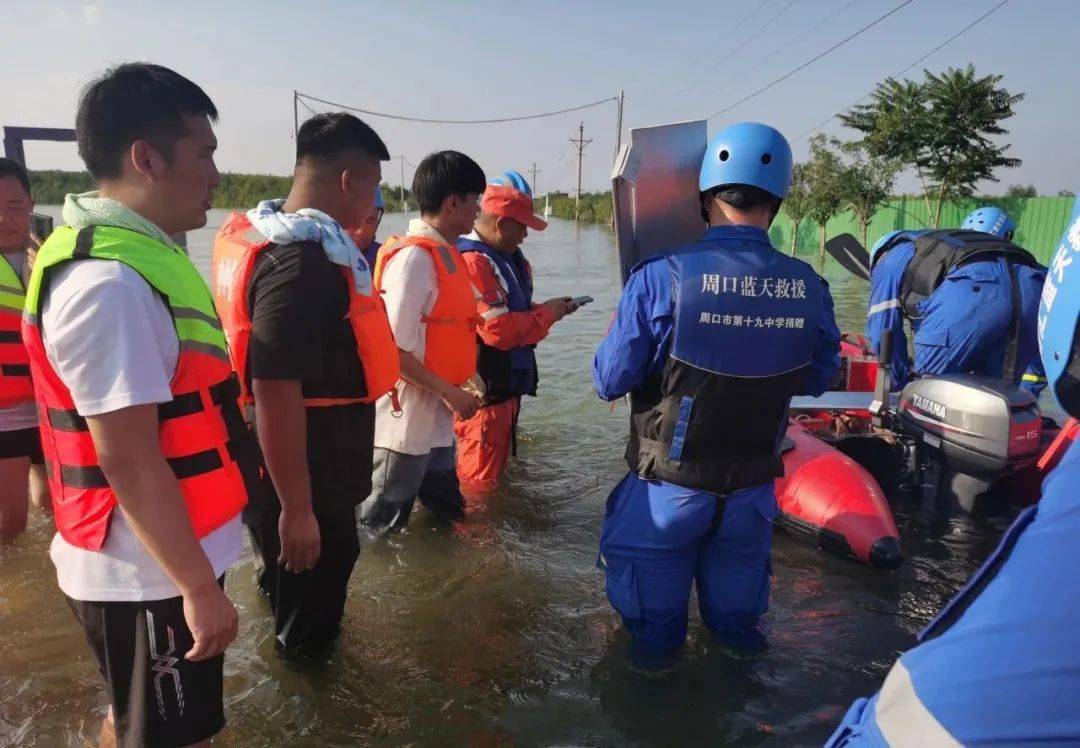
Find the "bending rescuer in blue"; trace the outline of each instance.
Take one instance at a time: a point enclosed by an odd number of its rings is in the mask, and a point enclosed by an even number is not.
[[[972,373],[1014,381],[1037,396],[1046,385],[1038,355],[1035,322],[1046,270],[1024,249],[1012,243],[1015,224],[1002,210],[987,206],[970,213],[959,230],[917,230],[889,232],[876,242],[871,253],[870,300],[866,331],[875,352],[886,330],[893,331],[891,370],[894,387],[900,388],[914,375]],[[904,328],[905,316],[914,330],[914,366],[910,360]]]
[[[1080,744],[1080,580],[1080,544],[1076,540],[1080,532],[1080,445],[1074,442],[1043,483],[1041,501],[1020,514],[987,561],[919,636],[919,645],[898,658],[877,695],[855,701],[826,745],[830,748],[853,746],[928,746],[1003,745],[1074,746]],[[1078,204],[1048,271],[1037,313],[1038,344],[1051,392],[1065,413],[1080,418],[1080,209]]]
[[[710,226],[699,241],[643,261],[630,274],[609,332],[600,345],[593,365],[599,397],[610,401],[631,393],[631,434],[626,454],[630,471],[609,497],[597,564],[605,572],[607,595],[634,639],[631,654],[642,664],[662,665],[685,642],[690,588],[696,579],[701,617],[720,642],[738,649],[759,650],[766,641],[758,623],[768,604],[772,523],[778,512],[773,481],[782,474],[781,448],[791,396],[798,394],[818,395],[827,390],[839,367],[839,334],[827,283],[807,264],[774,250],[766,233],[791,185],[792,150],[779,131],[758,123],[740,123],[724,130],[708,145],[699,179],[703,213]]]

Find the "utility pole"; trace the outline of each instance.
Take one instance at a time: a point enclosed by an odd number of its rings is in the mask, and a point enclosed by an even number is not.
[[[579,125],[579,136],[577,139],[571,138],[570,142],[576,146],[578,151],[578,165],[577,192],[575,206],[575,221],[579,220],[580,214],[580,205],[582,174],[582,165],[583,151],[585,147],[593,141],[590,139],[586,140],[583,136],[583,121]]]
[[[537,184],[537,175],[542,170],[538,170],[536,163],[537,162],[533,162],[531,173],[532,175],[531,188],[532,186],[533,195],[539,195]]]
[[[616,138],[615,157],[617,160],[619,151],[621,147],[621,132],[622,128],[625,94],[623,90],[620,90],[617,105],[617,127]]]
[[[407,215],[408,211],[407,204],[405,201],[404,186],[404,156],[399,154],[400,170],[400,182],[399,195],[402,206],[403,214]]]
[[[299,96],[298,91],[294,90],[294,140],[298,138],[298,128],[299,130],[298,114]]]

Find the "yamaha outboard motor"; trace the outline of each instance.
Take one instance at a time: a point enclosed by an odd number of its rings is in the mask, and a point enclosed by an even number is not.
[[[910,440],[910,469],[917,485],[921,485],[924,498],[935,499],[940,506],[972,511],[978,500],[999,479],[1032,466],[1038,459],[1041,448],[1042,418],[1035,400],[1031,394],[1011,384],[968,375],[927,376],[909,383],[903,390],[893,424],[900,434]]]

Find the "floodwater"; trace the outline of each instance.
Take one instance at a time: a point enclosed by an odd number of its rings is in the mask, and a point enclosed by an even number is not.
[[[539,348],[541,394],[524,405],[518,455],[502,491],[453,529],[438,525],[424,509],[417,512],[407,533],[384,542],[366,543],[352,579],[342,638],[328,662],[312,667],[284,663],[275,656],[267,605],[255,592],[250,552],[228,574],[227,589],[241,612],[240,634],[226,657],[227,728],[216,744],[227,746],[338,745],[528,746],[821,745],[852,700],[875,689],[897,656],[992,548],[1009,518],[934,518],[903,502],[894,507],[908,559],[897,572],[876,571],[827,555],[778,532],[774,547],[770,650],[759,660],[737,660],[716,649],[693,611],[689,640],[679,666],[660,675],[636,672],[621,654],[627,640],[604,596],[602,576],[593,565],[606,494],[625,472],[622,454],[627,426],[626,408],[600,402],[592,391],[590,365],[596,344],[606,329],[618,296],[616,250],[609,230],[554,220],[548,231],[531,235],[525,245],[535,269],[537,297],[589,294],[597,301],[556,326]],[[95,738],[107,704],[93,659],[58,589],[47,551],[52,524],[35,512],[28,532],[0,552],[0,745],[80,745]],[[867,287],[831,263],[826,266],[843,329],[862,328]],[[213,211],[209,227],[188,237],[193,258],[206,272],[212,234],[226,213]],[[380,235],[403,228],[402,215],[387,215]]]

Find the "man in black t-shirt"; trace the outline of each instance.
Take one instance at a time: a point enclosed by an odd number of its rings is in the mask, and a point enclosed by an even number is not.
[[[250,504],[244,515],[261,561],[259,585],[271,600],[279,649],[288,656],[311,656],[323,653],[339,632],[348,582],[360,550],[353,510],[371,490],[374,405],[358,402],[368,394],[348,311],[350,294],[342,267],[347,267],[358,291],[371,292],[370,272],[349,236],[368,216],[388,151],[376,132],[358,119],[348,114],[319,115],[302,124],[297,139],[297,160],[290,195],[283,201],[266,201],[247,215],[255,229],[273,243],[257,256],[245,294],[252,323],[246,373],[255,402],[254,422],[275,491]]]

